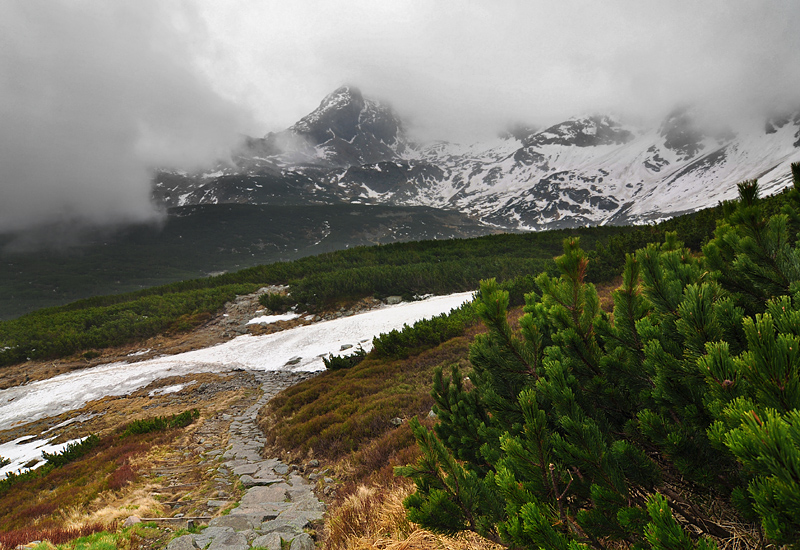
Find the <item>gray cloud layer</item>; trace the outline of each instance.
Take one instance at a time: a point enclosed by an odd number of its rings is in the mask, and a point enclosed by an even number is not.
[[[467,139],[494,133],[510,122],[550,123],[578,113],[609,111],[640,118],[658,118],[680,101],[712,104],[725,115],[798,106],[800,98],[800,2],[793,0],[550,1],[524,0],[467,1],[463,0],[325,0],[0,0],[0,231],[71,220],[108,224],[158,217],[149,201],[150,171],[154,166],[191,166],[223,157],[240,132],[259,134],[289,126],[318,105],[321,98],[343,83],[359,85],[366,94],[389,100],[423,138]]]
[[[640,117],[661,116],[679,102],[710,102],[726,113],[775,107],[800,100],[800,3],[795,0],[672,0],[668,1],[614,0],[604,1],[496,0],[481,2],[457,0],[375,2],[371,0],[329,0],[325,2],[226,2],[223,7],[211,0],[203,4],[212,32],[220,39],[216,58],[208,65],[227,74],[224,85],[229,93],[253,104],[265,124],[284,128],[310,109],[327,93],[343,82],[359,84],[365,92],[388,98],[402,113],[412,116],[417,130],[431,137],[461,137],[494,130],[500,124],[521,119],[546,123],[588,111],[616,111]]]
[[[134,2],[13,0],[0,3],[0,219],[0,231],[28,228],[43,223],[75,222],[93,224],[113,224],[152,219],[158,216],[149,200],[152,167],[162,165],[192,165],[217,159],[234,144],[243,119],[243,110],[220,98],[193,66],[190,35],[183,29],[202,32],[200,21],[178,4],[138,0]]]

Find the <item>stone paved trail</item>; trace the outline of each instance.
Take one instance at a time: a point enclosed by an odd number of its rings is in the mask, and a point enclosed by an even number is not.
[[[265,459],[259,455],[266,440],[255,422],[258,410],[278,392],[299,380],[298,376],[267,372],[255,374],[262,383],[263,396],[239,416],[223,415],[224,420],[231,420],[229,431],[229,448],[221,456],[217,453],[214,459],[219,461],[218,473],[225,475],[233,473],[247,490],[239,504],[230,514],[212,519],[202,533],[180,536],[169,543],[166,550],[189,550],[206,548],[210,550],[246,550],[257,547],[273,550],[281,550],[281,540],[289,542],[291,550],[310,550],[314,548],[313,538],[304,531],[313,521],[322,520],[325,504],[318,500],[313,491],[314,486],[291,467],[275,459]],[[210,507],[228,505],[227,501],[208,501]]]

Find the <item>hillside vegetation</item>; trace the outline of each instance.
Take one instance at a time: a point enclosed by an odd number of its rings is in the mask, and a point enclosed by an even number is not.
[[[257,265],[290,260],[351,247],[430,239],[464,238],[490,234],[493,230],[457,212],[420,207],[372,206],[352,204],[300,205],[284,204],[216,204],[188,206],[170,209],[162,224],[139,224],[115,229],[77,229],[69,227],[47,227],[38,234],[0,234],[0,320],[10,319],[44,307],[53,307],[91,296],[123,293],[227,271],[232,272]]]
[[[800,253],[796,244],[800,222],[800,166],[796,166],[796,188],[776,198],[759,199],[753,181],[742,184],[742,201],[721,206],[724,219],[707,240],[702,255],[685,247],[674,233],[627,256],[621,287],[609,299],[607,285],[588,283],[592,257],[581,250],[582,241],[566,239],[556,275],[537,275],[523,317],[509,307],[509,295],[492,281],[483,284],[475,312],[485,326],[466,323],[461,334],[415,351],[405,361],[373,353],[354,367],[325,373],[288,390],[265,407],[262,425],[275,448],[296,457],[313,456],[335,464],[345,484],[328,520],[327,549],[387,545],[386,536],[421,548],[451,545],[435,537],[473,531],[503,546],[543,548],[794,548],[800,539],[797,416],[800,381]],[[396,505],[404,497],[409,516],[398,516]],[[406,330],[407,337],[431,330],[420,325]],[[392,416],[407,420],[416,414],[419,419],[393,427]],[[406,465],[397,472],[409,478],[391,478],[391,465]],[[434,379],[432,396],[424,392],[424,379]]]
[[[442,294],[476,289],[481,279],[493,277],[500,281],[510,281],[543,271],[554,273],[552,258],[559,252],[563,238],[578,236],[593,258],[589,273],[590,281],[606,280],[618,274],[626,252],[649,243],[663,241],[664,231],[677,230],[683,241],[696,250],[711,231],[719,214],[716,208],[653,226],[631,227],[604,227],[522,234],[506,234],[459,240],[436,240],[358,248],[323,254],[289,262],[280,262],[249,268],[233,273],[163,285],[134,292],[83,299],[64,306],[43,309],[12,320],[0,322],[0,366],[38,359],[65,357],[76,353],[139,341],[164,332],[186,331],[204,323],[235,295],[249,293],[264,285],[290,284],[292,298],[299,308],[312,311],[333,307],[368,296],[402,295],[407,299],[430,293]],[[522,292],[511,289],[521,304]]]

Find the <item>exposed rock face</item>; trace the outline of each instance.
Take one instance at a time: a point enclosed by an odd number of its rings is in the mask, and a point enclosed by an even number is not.
[[[406,146],[401,123],[389,106],[373,100],[364,98],[359,90],[350,86],[343,86],[324,98],[319,107],[286,130],[278,133],[270,133],[261,140],[251,140],[247,143],[251,153],[259,153],[277,157],[277,163],[350,166],[397,158]],[[242,151],[242,157],[247,157],[248,151]]]

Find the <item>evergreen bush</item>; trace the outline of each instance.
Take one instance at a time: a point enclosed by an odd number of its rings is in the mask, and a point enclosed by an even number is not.
[[[259,296],[259,303],[263,306],[275,313],[285,313],[289,308],[295,304],[295,302],[290,296],[276,293],[266,293]]]
[[[327,370],[335,370],[351,368],[364,360],[368,354],[360,345],[354,352],[348,355],[335,355],[331,354],[327,357],[323,357],[323,362]]]
[[[199,418],[199,410],[193,409],[166,417],[167,416],[158,416],[150,418],[132,421],[126,425],[120,437],[123,438],[132,435],[139,434],[143,434],[175,428],[179,428],[188,426],[197,418]]]
[[[405,501],[410,519],[434,531],[450,533],[468,529],[511,547],[558,549],[597,548],[716,548],[716,542],[732,536],[695,497],[702,494],[727,504],[773,544],[800,549],[800,210],[800,165],[793,164],[794,187],[787,192],[777,214],[760,199],[756,181],[741,183],[739,200],[721,205],[724,216],[700,256],[684,246],[672,232],[662,244],[651,244],[626,257],[622,286],[614,293],[614,313],[602,312],[595,287],[588,282],[589,262],[576,237],[565,239],[564,254],[555,260],[561,275],[536,277],[537,292],[528,293],[519,330],[512,330],[507,320],[508,294],[492,280],[482,282],[474,309],[489,330],[475,339],[470,351],[471,373],[437,371],[432,392],[439,421],[432,432],[415,422],[411,425],[423,455],[418,462],[396,470],[414,480],[418,490]]]

